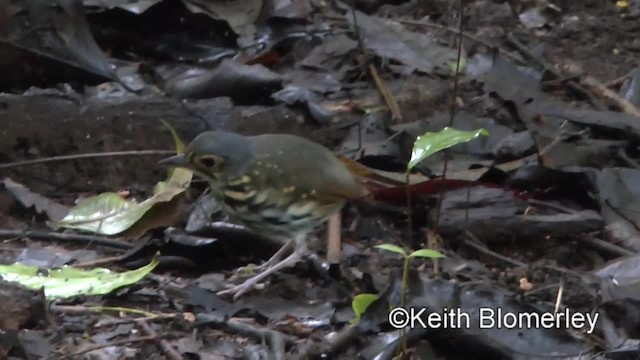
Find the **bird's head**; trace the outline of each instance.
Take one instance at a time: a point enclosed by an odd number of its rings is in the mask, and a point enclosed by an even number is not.
[[[213,131],[209,131],[198,135],[185,149],[184,154],[178,154],[162,160],[158,164],[170,167],[177,167],[186,168],[203,177],[210,181],[215,181],[223,177],[229,177],[236,176],[244,172],[254,159],[253,143],[245,136],[229,132]]]

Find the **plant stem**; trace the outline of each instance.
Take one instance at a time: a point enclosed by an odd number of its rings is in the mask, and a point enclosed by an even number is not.
[[[408,278],[409,263],[410,259],[408,256],[404,256],[403,274],[401,286],[401,307],[405,307],[406,290]]]
[[[403,274],[401,286],[401,307],[405,308],[406,300],[406,291],[408,279],[408,275],[410,263],[411,258],[405,254],[404,259],[403,270]],[[402,346],[402,357],[406,356],[408,344],[407,343],[407,339],[405,335],[405,327],[401,331],[401,336],[403,337]]]

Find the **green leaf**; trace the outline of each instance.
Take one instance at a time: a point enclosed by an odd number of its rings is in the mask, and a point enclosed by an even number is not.
[[[175,168],[170,171],[167,180],[158,182],[153,189],[153,196],[140,203],[122,198],[119,194],[112,192],[103,193],[80,201],[64,218],[55,224],[61,227],[87,231],[104,235],[115,235],[121,233],[130,228],[140,220],[154,205],[170,201],[176,196],[185,191],[190,185],[193,175],[192,171],[184,168]],[[178,153],[184,152],[184,145],[169,124],[165,122],[173,134],[176,147]]]
[[[415,257],[430,258],[443,258],[446,256],[441,253],[435,250],[429,249],[420,249],[413,252],[408,256],[411,258]]]
[[[390,244],[384,244],[375,246],[377,248],[388,251],[393,252],[400,254],[404,257],[408,256],[407,255],[405,251],[405,250],[398,246]]]
[[[59,269],[50,270],[44,275],[37,266],[28,266],[21,263],[15,263],[11,265],[0,265],[0,277],[7,281],[19,283],[24,286],[36,290],[43,288],[47,299],[67,298],[79,295],[99,295],[106,294],[120,287],[132,284],[143,278],[155,268],[159,262],[157,255],[148,265],[135,270],[119,273],[103,268],[98,268],[90,270],[85,270],[66,266]]]
[[[181,140],[177,133],[170,124],[166,121],[162,119],[159,120],[168,128],[171,133],[174,140],[176,151],[179,154],[183,154],[185,150],[185,146],[183,142]]]
[[[88,231],[101,234],[112,235],[117,234],[127,229],[137,222],[151,207],[152,203],[138,204],[133,201],[127,200],[116,193],[109,192],[90,197],[82,200],[61,220],[56,224],[62,227],[77,229]]]
[[[380,297],[375,294],[359,294],[354,297],[352,301],[352,308],[356,318],[350,321],[352,324],[358,322],[369,306]]]
[[[423,135],[418,137],[414,144],[411,157],[407,169],[409,170],[428,157],[439,151],[456,145],[462,143],[470,141],[482,135],[488,135],[488,132],[484,129],[479,129],[472,131],[463,131],[452,128],[446,127],[441,131],[436,133],[428,132]]]
[[[183,154],[185,150],[185,146],[181,139],[173,128],[166,120],[160,119],[160,120],[170,131],[174,141],[177,154]],[[177,172],[179,176],[183,176],[187,174],[191,173],[191,170],[180,168],[174,168],[172,167],[167,170],[168,177],[169,179],[173,178],[174,173]],[[162,191],[166,186],[171,185],[164,181],[159,181],[154,187],[153,194],[156,194]]]
[[[466,65],[466,61],[465,57],[461,57],[459,62],[457,62],[457,66],[456,67],[456,63],[450,63],[449,66],[450,69],[453,75],[454,75],[457,73],[461,73],[465,67]]]

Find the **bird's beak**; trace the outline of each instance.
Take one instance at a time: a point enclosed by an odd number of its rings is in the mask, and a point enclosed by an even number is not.
[[[189,163],[186,156],[183,154],[179,154],[172,156],[159,161],[159,164],[162,165],[170,167],[189,167]]]

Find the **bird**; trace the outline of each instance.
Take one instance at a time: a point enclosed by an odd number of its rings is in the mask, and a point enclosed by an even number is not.
[[[270,259],[255,269],[258,273],[241,284],[219,292],[218,295],[232,295],[235,301],[268,277],[284,268],[290,267],[301,261],[307,250],[306,240],[309,233],[324,223],[335,213],[341,210],[348,201],[366,197],[368,191],[330,149],[298,135],[277,133],[246,136],[238,133],[225,131],[206,131],[195,137],[185,148],[183,152],[160,161],[160,165],[190,169],[197,176],[207,181],[213,197],[230,219],[239,222],[252,230],[268,236],[286,239],[285,243]]]

